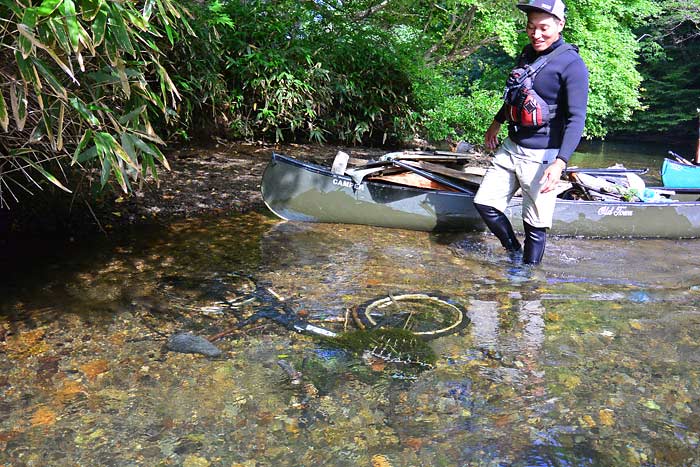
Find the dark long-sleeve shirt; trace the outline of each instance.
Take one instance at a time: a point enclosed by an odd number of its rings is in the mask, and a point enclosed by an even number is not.
[[[567,162],[577,147],[583,134],[587,108],[588,94],[588,71],[586,65],[576,51],[570,50],[557,56],[539,71],[534,82],[534,89],[549,105],[557,105],[556,115],[547,127],[541,128],[520,127],[509,122],[509,137],[516,143],[524,147],[534,149],[560,149],[557,157]],[[530,45],[526,45],[521,56],[523,60],[519,65],[534,62],[539,56]],[[494,119],[502,124],[507,120],[505,103]],[[561,36],[551,47],[540,54],[548,54],[565,43]]]

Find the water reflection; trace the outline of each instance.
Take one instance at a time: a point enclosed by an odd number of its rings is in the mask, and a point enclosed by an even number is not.
[[[698,362],[700,283],[696,241],[551,239],[545,263],[529,281],[514,281],[508,277],[509,261],[494,238],[484,234],[430,234],[370,227],[281,223],[256,213],[231,218],[184,221],[117,246],[107,246],[34,266],[45,271],[40,282],[18,276],[2,296],[0,460],[11,465],[373,465],[411,465],[535,466],[691,465],[700,443]],[[449,296],[467,308],[472,325],[456,334],[430,342],[439,357],[437,367],[410,380],[395,379],[391,367],[365,363],[361,358],[266,322],[256,323],[216,341],[225,356],[217,360],[163,351],[164,337],[182,330],[209,337],[231,328],[262,305],[253,303],[233,309],[220,304],[220,296],[242,287],[234,273],[245,273],[266,284],[308,319],[340,332],[354,324],[345,317],[353,306],[388,293],[423,291]],[[296,386],[278,363],[282,359],[303,375]]]

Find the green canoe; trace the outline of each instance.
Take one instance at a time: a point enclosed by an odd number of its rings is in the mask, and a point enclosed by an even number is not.
[[[293,221],[358,224],[423,231],[457,231],[486,230],[473,204],[474,193],[436,190],[363,180],[359,182],[350,176],[334,174],[330,169],[274,153],[264,172],[261,185],[262,197],[269,209],[280,218]],[[593,201],[559,199],[556,206],[551,233],[560,236],[660,238],[700,238],[700,201],[657,202]],[[506,212],[517,231],[522,226],[521,207],[522,199],[515,197]]]

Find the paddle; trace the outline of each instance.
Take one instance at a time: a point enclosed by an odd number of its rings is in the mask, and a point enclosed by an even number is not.
[[[444,178],[429,172],[420,169],[395,159],[391,162],[400,167],[415,173],[435,182],[442,184],[463,193],[474,195],[474,191],[468,189],[464,187],[454,183]]]
[[[694,166],[695,164],[674,152],[669,150],[668,153],[670,155],[678,162],[684,165]]]
[[[581,168],[574,167],[565,169],[565,173],[581,173],[594,175],[597,174],[622,174],[629,173],[640,174],[644,174],[648,172],[648,168],[642,169],[613,168]]]

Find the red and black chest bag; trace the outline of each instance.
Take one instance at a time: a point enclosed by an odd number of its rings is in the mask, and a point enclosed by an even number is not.
[[[542,127],[547,125],[556,114],[557,105],[550,105],[540,96],[536,92],[534,88],[534,82],[538,73],[557,56],[569,50],[577,51],[576,46],[564,43],[549,54],[539,57],[532,63],[525,63],[526,59],[525,54],[521,55],[518,66],[511,71],[507,80],[503,97],[506,107],[508,120],[520,127]]]

